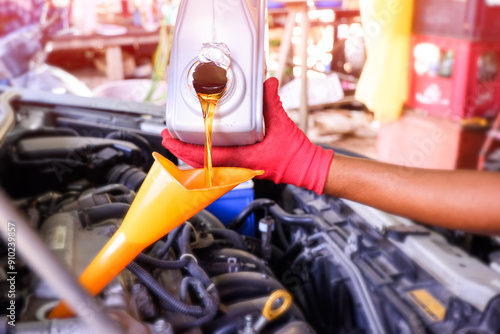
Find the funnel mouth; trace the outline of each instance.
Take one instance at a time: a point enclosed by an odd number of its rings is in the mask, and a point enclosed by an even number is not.
[[[181,187],[188,191],[212,190],[226,188],[231,186],[235,186],[249,180],[258,175],[261,175],[265,172],[261,170],[254,170],[237,167],[213,167],[213,186],[209,187],[205,186],[204,170],[201,168],[185,170],[181,170],[172,162],[156,152],[153,152],[153,156],[155,160],[167,173],[171,175],[174,181]]]

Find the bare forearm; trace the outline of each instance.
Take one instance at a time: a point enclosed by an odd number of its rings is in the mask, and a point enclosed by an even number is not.
[[[359,202],[379,209],[426,223],[453,229],[472,231],[480,233],[500,234],[500,174],[492,173],[468,171],[442,171],[412,168],[387,164],[379,162],[336,155],[333,159],[325,186],[325,193]]]

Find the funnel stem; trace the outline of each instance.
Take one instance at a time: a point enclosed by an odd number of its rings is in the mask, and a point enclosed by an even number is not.
[[[128,236],[119,229],[82,274],[79,279],[79,283],[93,296],[100,292],[113,278],[125,268],[127,264],[133,260],[145,247],[136,243],[131,242],[134,236]],[[50,317],[70,317],[72,313],[63,302],[51,312]]]

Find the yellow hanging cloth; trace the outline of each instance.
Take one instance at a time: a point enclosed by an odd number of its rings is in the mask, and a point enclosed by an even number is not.
[[[396,120],[400,115],[408,93],[408,67],[410,52],[410,42],[413,8],[413,0],[359,0],[367,55],[367,59],[360,78],[355,95],[356,99],[365,104],[375,115],[375,119],[383,122]]]

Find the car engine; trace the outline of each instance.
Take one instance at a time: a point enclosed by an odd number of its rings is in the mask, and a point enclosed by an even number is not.
[[[120,323],[127,333],[266,333],[289,334],[316,333],[500,333],[500,257],[498,242],[495,238],[433,228],[356,203],[315,193],[289,185],[276,185],[268,181],[254,180],[255,198],[227,222],[204,209],[146,249],[96,297],[103,312]],[[0,183],[3,190],[56,258],[77,278],[119,227],[153,161],[151,153],[156,150],[176,163],[177,159],[162,147],[160,133],[164,123],[164,108],[130,102],[62,96],[26,91],[4,91],[0,98]],[[9,294],[9,248],[3,240],[0,249],[0,315],[0,333],[92,333],[79,318],[48,319],[47,315],[61,298],[20,257],[16,257],[16,282],[14,295]],[[278,290],[288,291],[294,299],[291,305],[272,321],[262,321],[262,312],[272,293]],[[9,325],[11,300],[15,302],[15,327]],[[278,308],[283,301],[279,298],[272,307]]]

